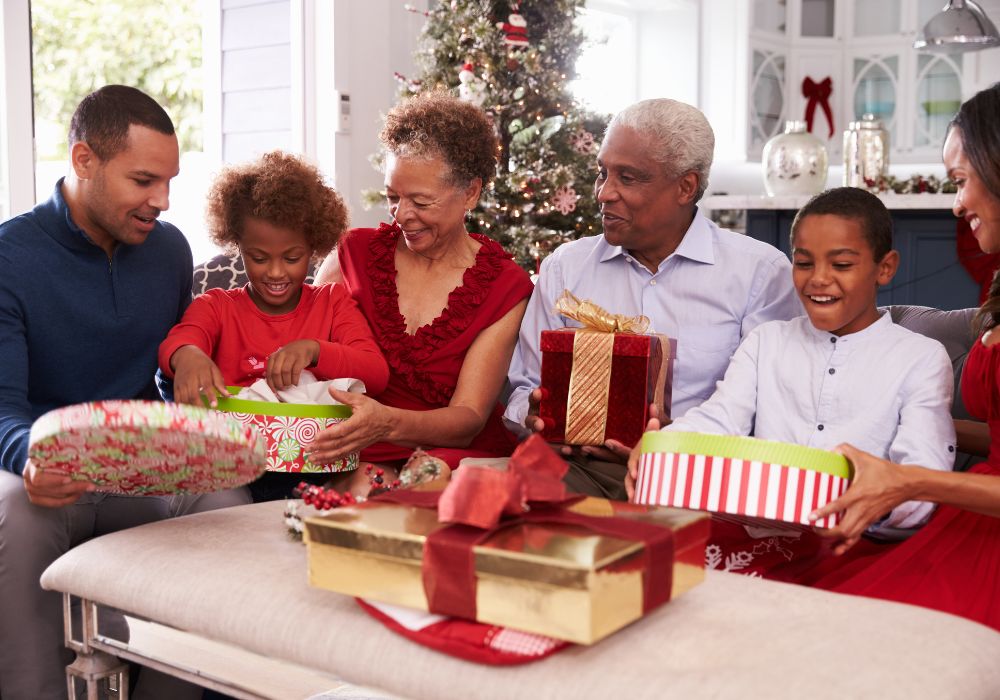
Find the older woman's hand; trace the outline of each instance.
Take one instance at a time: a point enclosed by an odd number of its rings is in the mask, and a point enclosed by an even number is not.
[[[849,488],[839,499],[810,513],[810,520],[815,521],[835,513],[843,513],[842,521],[836,527],[826,530],[819,530],[820,534],[840,540],[833,550],[838,556],[856,544],[869,525],[882,517],[898,505],[908,500],[906,467],[875,456],[846,444],[840,444],[835,451],[845,456],[854,467],[854,477]]]
[[[394,425],[392,410],[377,401],[362,394],[341,391],[331,388],[330,393],[333,398],[352,409],[352,416],[346,420],[323,429],[307,448],[307,458],[315,464],[326,464],[334,462],[353,452],[357,451],[388,438]]]

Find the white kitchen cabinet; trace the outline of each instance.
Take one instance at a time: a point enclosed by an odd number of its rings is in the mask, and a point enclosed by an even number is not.
[[[829,101],[834,123],[833,134],[821,106],[815,106],[812,133],[825,141],[833,161],[841,157],[843,130],[869,112],[881,118],[890,134],[891,162],[936,162],[947,125],[969,90],[963,90],[963,54],[923,54],[911,48],[917,32],[929,18],[943,7],[942,0],[754,0],[748,19],[749,49],[747,155],[758,160],[765,141],[782,131],[785,119],[805,119],[808,101],[803,94],[803,81],[808,78],[817,83],[829,77],[833,85]]]

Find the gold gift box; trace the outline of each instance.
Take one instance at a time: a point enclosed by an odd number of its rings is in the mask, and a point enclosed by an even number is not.
[[[582,644],[591,644],[643,616],[643,575],[638,563],[642,543],[593,534],[578,526],[521,523],[499,529],[474,548],[477,619],[481,622],[509,627]],[[310,584],[346,594],[423,610],[428,608],[422,581],[421,562],[425,537],[442,526],[435,510],[373,501],[305,520]],[[589,497],[569,509],[589,516],[633,518],[670,528],[674,532],[675,553],[674,562],[653,562],[651,566],[673,566],[671,599],[700,583],[704,577],[704,552],[710,526],[707,515],[685,510],[629,505]]]

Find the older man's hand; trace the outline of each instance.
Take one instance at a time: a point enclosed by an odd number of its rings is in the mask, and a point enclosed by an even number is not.
[[[537,433],[541,432],[544,428],[544,421],[539,416],[539,408],[542,397],[542,389],[536,386],[529,394],[528,401],[528,411],[524,423],[526,428],[532,432]]]

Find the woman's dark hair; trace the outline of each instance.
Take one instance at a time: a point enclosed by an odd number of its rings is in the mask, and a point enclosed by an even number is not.
[[[397,155],[423,157],[441,157],[450,169],[444,176],[453,186],[464,187],[474,178],[480,178],[484,188],[495,177],[499,143],[492,122],[483,110],[444,91],[436,90],[418,94],[399,103],[389,111],[379,138],[388,151]]]
[[[78,105],[71,119],[69,131],[69,146],[79,142],[85,142],[100,160],[107,161],[126,148],[129,129],[132,124],[147,127],[168,136],[175,133],[171,119],[163,108],[153,99],[138,89],[122,85],[107,85],[86,96]]]
[[[956,128],[961,134],[963,151],[978,178],[995,199],[1000,200],[1000,81],[978,93],[961,105],[960,109],[949,125],[949,132]],[[991,284],[988,297],[972,320],[979,333],[1000,324],[1000,276],[995,275]]]

